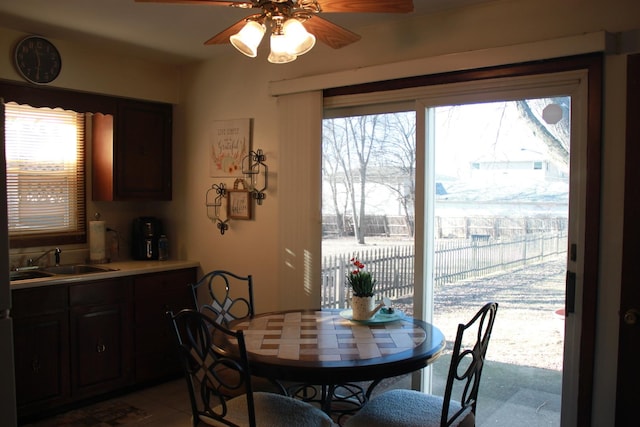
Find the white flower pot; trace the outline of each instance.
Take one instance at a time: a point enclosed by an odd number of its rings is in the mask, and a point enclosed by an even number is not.
[[[372,318],[375,314],[375,302],[373,297],[366,297],[352,296],[351,304],[352,310],[352,320],[368,320]]]

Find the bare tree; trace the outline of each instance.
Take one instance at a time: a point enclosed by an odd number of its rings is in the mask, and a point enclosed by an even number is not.
[[[347,227],[345,215],[348,199],[343,200],[344,205],[340,206],[339,187],[341,184],[348,187],[347,178],[344,174],[338,173],[344,169],[341,159],[346,158],[345,150],[348,150],[346,139],[346,134],[343,127],[338,130],[336,120],[325,120],[323,123],[323,145],[322,168],[324,182],[328,183],[331,193],[331,197],[332,209],[335,215],[338,228],[337,232],[339,236],[343,236]]]
[[[386,187],[398,200],[402,209],[405,221],[409,228],[409,236],[413,238],[415,229],[414,224],[415,190],[416,148],[416,121],[414,112],[401,112],[382,116],[385,120],[387,131],[385,139],[382,143],[379,167],[383,172],[373,175],[370,180]]]
[[[356,242],[365,244],[365,217],[367,213],[367,197],[368,183],[384,186],[397,200],[413,237],[415,230],[414,222],[416,159],[416,128],[415,111],[357,116],[324,120],[323,140],[323,166],[324,182],[328,184],[331,195],[331,207],[340,225],[340,234],[348,228],[346,221],[350,214]],[[522,100],[515,102],[518,113],[525,119],[533,134],[546,144],[548,151],[558,166],[568,166],[569,160],[570,112],[570,99],[566,97]],[[495,129],[495,145],[501,139],[502,121],[506,119],[507,102],[499,117],[500,123]],[[545,108],[551,106],[559,120],[550,122],[544,115]],[[447,114],[452,115],[460,106],[451,106]]]
[[[353,174],[352,184],[358,183],[358,187],[352,185],[350,198],[352,203],[352,207],[355,238],[359,244],[365,244],[364,221],[366,210],[366,194],[367,172],[372,154],[377,151],[380,141],[384,140],[388,130],[380,115],[362,116],[350,117],[346,119],[348,139],[353,143],[355,159],[355,167],[344,173]]]
[[[367,173],[372,157],[377,157],[380,151],[379,146],[388,131],[380,115],[368,115],[333,119],[324,121],[323,144],[323,152],[326,161],[322,164],[325,175],[325,180],[331,186],[333,207],[338,218],[343,217],[347,211],[351,211],[353,220],[353,231],[358,244],[365,244],[364,221],[366,213],[366,193]],[[339,185],[345,189],[345,200],[350,206],[346,209],[342,210],[339,205]]]

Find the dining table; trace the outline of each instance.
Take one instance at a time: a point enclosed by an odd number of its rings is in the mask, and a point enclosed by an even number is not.
[[[374,388],[384,379],[410,373],[421,369],[434,362],[443,352],[446,342],[443,333],[433,324],[405,315],[400,309],[377,314],[370,319],[362,321],[352,319],[351,310],[337,309],[318,309],[314,310],[292,310],[260,314],[231,323],[232,328],[243,331],[252,375],[266,378],[278,384],[285,393],[306,400],[319,402],[324,411],[331,414],[335,401],[350,402],[358,408],[368,400]],[[317,400],[309,395],[318,389],[322,390]],[[357,384],[363,382],[369,383],[365,388]]]

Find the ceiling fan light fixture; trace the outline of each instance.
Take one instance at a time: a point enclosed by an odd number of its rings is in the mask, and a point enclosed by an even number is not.
[[[236,34],[229,37],[231,44],[239,51],[249,57],[255,58],[257,55],[257,49],[266,31],[265,25],[252,20],[247,22],[243,28]]]
[[[314,46],[316,42],[316,37],[307,31],[301,22],[298,19],[292,18],[284,22],[282,29],[283,33],[286,38],[289,50],[294,55],[299,56],[309,52]]]
[[[273,33],[271,34],[270,43],[271,50],[267,59],[271,63],[278,64],[282,64],[294,61],[297,57],[296,55],[291,53],[291,50],[287,39],[284,34]]]

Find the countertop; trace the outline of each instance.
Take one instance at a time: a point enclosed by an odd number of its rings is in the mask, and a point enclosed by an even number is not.
[[[10,285],[11,290],[45,286],[60,284],[66,284],[78,282],[84,282],[88,280],[96,280],[158,272],[182,269],[186,268],[199,267],[199,262],[195,261],[181,260],[167,260],[165,261],[126,261],[103,264],[91,264],[101,267],[110,269],[110,271],[75,275],[57,275],[49,277],[12,281],[11,280]]]

